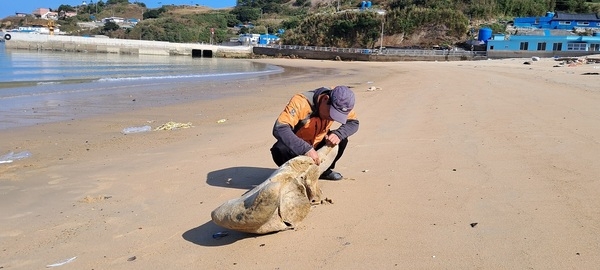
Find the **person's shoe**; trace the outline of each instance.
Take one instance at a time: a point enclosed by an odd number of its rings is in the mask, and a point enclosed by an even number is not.
[[[333,180],[335,181],[343,179],[343,176],[339,173],[332,170],[328,169],[318,178],[328,180]]]

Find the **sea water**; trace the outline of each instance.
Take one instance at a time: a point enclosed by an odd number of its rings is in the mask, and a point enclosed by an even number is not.
[[[6,49],[4,43],[0,43],[0,129],[58,121],[131,109],[134,103],[136,107],[166,105],[198,99],[208,99],[218,97],[234,87],[225,87],[236,80],[259,77],[282,72],[281,68],[239,59],[205,58],[193,58],[189,56],[163,56],[39,51]],[[188,91],[183,94],[180,90],[186,84]]]
[[[5,49],[5,44],[0,42],[0,88],[37,84],[48,84],[78,82],[128,80],[183,78],[204,78],[212,76],[234,76],[245,73],[253,73],[265,71],[267,67],[249,61],[213,58],[194,58],[187,56],[125,55],[121,54],[64,52],[50,51],[17,50]]]

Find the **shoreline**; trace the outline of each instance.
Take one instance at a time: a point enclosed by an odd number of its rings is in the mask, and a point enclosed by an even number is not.
[[[212,99],[228,95],[236,95],[244,91],[240,84],[251,84],[261,80],[267,80],[271,77],[286,71],[276,66],[265,65],[265,69],[257,72],[198,75],[176,78],[168,76],[156,78],[141,78],[106,80],[91,80],[83,79],[63,80],[59,83],[37,83],[29,87],[3,88],[0,82],[0,89],[3,93],[0,103],[4,116],[0,124],[0,130],[22,126],[84,118],[120,111],[134,110],[146,107],[162,106],[204,99]],[[238,84],[236,88],[219,88],[220,83],[226,86],[233,84]],[[16,83],[6,83],[11,86]]]
[[[240,83],[216,84],[235,93],[209,100],[191,100],[177,104],[144,107],[92,117],[0,131],[0,151],[31,151],[31,157],[0,166],[0,248],[5,254],[0,265],[6,269],[32,269],[78,257],[62,267],[70,269],[184,269],[195,268],[220,269],[341,269],[522,268],[593,268],[599,260],[600,237],[597,233],[600,180],[598,106],[600,99],[596,77],[581,74],[595,70],[595,65],[554,68],[551,60],[523,66],[523,59],[464,62],[412,62],[392,63],[270,59],[255,60],[300,71],[273,75],[248,87]],[[234,198],[260,183],[276,168],[268,150],[275,141],[271,134],[273,122],[293,94],[323,86],[341,85],[351,86],[357,97],[356,112],[361,125],[336,168],[346,179],[339,181],[319,181],[324,196],[334,203],[313,207],[307,218],[294,230],[260,236],[230,231],[226,237],[214,239],[213,234],[224,231],[210,221],[210,212],[227,200]],[[170,121],[193,123],[193,128],[122,135],[122,128],[149,122],[160,124]],[[172,85],[179,93],[194,89],[195,85]]]
[[[96,81],[101,78],[92,78],[88,79],[78,79],[56,80],[34,81],[29,81],[7,82],[0,82],[0,90],[10,88],[31,87],[35,86],[53,84],[71,84],[88,83]]]

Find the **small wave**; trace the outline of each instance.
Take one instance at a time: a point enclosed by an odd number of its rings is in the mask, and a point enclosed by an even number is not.
[[[98,78],[86,80],[31,82],[23,85],[19,85],[15,88],[11,87],[3,89],[0,82],[0,100],[29,97],[33,97],[57,94],[70,94],[100,91],[115,91],[119,89],[133,87],[139,85],[159,85],[171,83],[174,79],[182,81],[186,80],[209,79],[217,79],[225,77],[229,77],[234,79],[239,78],[267,75],[283,72],[283,68],[276,66],[270,66],[267,70],[251,72],[238,72],[215,74],[202,74],[155,76],[130,77],[116,78]],[[99,83],[95,85],[91,85],[81,88],[78,83]]]
[[[53,82],[39,82],[35,85],[48,85],[59,84],[62,82],[51,81]]]
[[[251,72],[240,72],[232,73],[210,74],[199,74],[177,75],[170,75],[152,76],[130,77],[103,78],[96,80],[99,82],[104,82],[127,81],[150,80],[173,79],[191,79],[198,78],[196,79],[205,78],[216,78],[220,77],[241,76],[249,76],[262,75],[280,72],[282,70],[276,69],[261,71]]]

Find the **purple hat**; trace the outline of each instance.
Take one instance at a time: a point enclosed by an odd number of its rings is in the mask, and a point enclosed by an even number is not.
[[[355,98],[354,94],[348,87],[344,86],[337,86],[331,91],[330,96],[330,104],[331,102],[330,111],[330,117],[334,120],[342,124],[346,123],[348,115],[353,108],[355,103]]]

